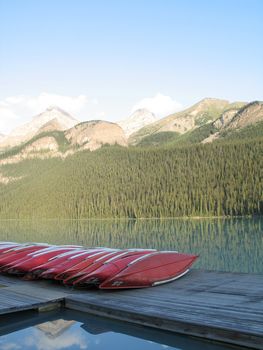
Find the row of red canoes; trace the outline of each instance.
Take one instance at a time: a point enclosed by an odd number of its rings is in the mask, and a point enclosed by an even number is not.
[[[172,281],[186,274],[193,263],[197,259],[197,255],[184,254],[173,251],[158,251],[151,249],[121,249],[99,248],[85,248],[81,246],[67,245],[57,246],[39,243],[28,243],[22,244],[11,242],[0,242],[0,272],[8,274],[17,275],[29,280],[42,278],[60,281],[66,285],[81,287],[88,287],[95,286],[101,289],[109,289],[140,288],[154,286]]]

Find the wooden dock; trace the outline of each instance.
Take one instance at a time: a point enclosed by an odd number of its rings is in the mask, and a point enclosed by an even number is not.
[[[55,308],[60,307],[64,300],[66,295],[62,289],[52,288],[49,287],[37,282],[37,283],[22,281],[15,277],[11,278],[0,275],[0,315],[5,315],[11,313],[35,309],[42,310],[47,310]]]
[[[49,307],[62,306],[72,310],[78,310],[106,317],[179,333],[256,349],[263,349],[263,275],[232,273],[193,270],[184,277],[172,283],[157,287],[145,289],[115,291],[83,290],[72,290],[56,284],[43,281],[26,282],[18,279],[0,276],[0,285],[7,286],[0,289],[0,314],[12,313],[18,311]]]

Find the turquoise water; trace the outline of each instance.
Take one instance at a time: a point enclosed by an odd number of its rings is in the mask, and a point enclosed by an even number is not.
[[[194,267],[212,270],[238,272],[263,273],[263,261],[262,257],[263,245],[263,217],[255,218],[215,219],[198,219],[134,220],[121,220],[117,221],[111,220],[53,221],[0,221],[0,240],[24,242],[30,241],[63,244],[79,244],[87,246],[103,246],[121,248],[130,248],[134,247],[155,248],[162,250],[177,250],[183,252],[195,253],[201,255]]]
[[[123,322],[122,323],[77,312],[67,310],[59,313],[27,313],[27,315],[11,317],[3,319],[0,316],[0,350],[7,350],[69,350],[85,349],[94,350],[107,350],[111,349],[118,350],[162,350],[166,349],[195,350],[226,350],[231,348],[226,345],[215,344],[197,339],[173,334],[168,332],[163,332],[146,327],[137,326]]]

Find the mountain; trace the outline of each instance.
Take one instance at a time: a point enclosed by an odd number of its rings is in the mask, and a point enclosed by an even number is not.
[[[127,137],[138,130],[149,124],[156,122],[158,119],[153,113],[148,110],[143,108],[144,109],[139,109],[132,113],[128,118],[121,121],[117,122],[123,129]]]
[[[202,143],[207,143],[212,142],[218,139],[228,138],[251,138],[263,135],[263,102],[257,101],[253,101],[253,102],[246,104],[242,107],[238,109],[232,109],[224,113],[215,121],[211,125],[211,131],[208,137],[203,139]]]
[[[114,145],[127,146],[127,140],[123,130],[120,126],[115,123],[100,120],[90,121],[80,123],[65,131],[54,129],[52,128],[57,128],[57,124],[56,120],[53,120],[43,126],[35,136],[29,140],[17,146],[11,148],[1,154],[0,155],[0,165],[15,163],[17,163],[26,159],[34,159],[32,158],[44,159],[57,157],[64,158],[77,152],[83,150],[88,150],[93,151],[105,145]]]
[[[173,132],[179,134],[184,134],[201,126],[209,123],[215,120],[225,111],[229,109],[233,108],[237,105],[241,107],[244,103],[232,103],[232,104],[225,100],[218,99],[212,98],[206,98],[191,107],[187,109],[168,116],[151,124],[144,127],[131,135],[129,139],[129,143],[134,145],[139,143],[145,138],[153,135],[159,133],[169,132]]]
[[[0,164],[16,163],[26,159],[38,158],[43,159],[58,157],[63,158],[85,149],[92,151],[96,150],[104,145],[118,145],[126,147],[128,144],[140,146],[181,146],[200,143],[210,143],[217,140],[230,139],[253,139],[263,135],[263,102],[256,101],[247,104],[243,102],[230,103],[224,100],[212,99],[204,99],[190,108],[157,121],[138,130],[127,139],[127,133],[131,132],[131,129],[156,118],[152,113],[146,110],[138,110],[129,117],[123,125],[126,130],[126,136],[122,127],[116,123],[98,120],[83,122],[64,130],[69,124],[75,122],[67,113],[57,109],[49,109],[35,118],[33,124],[35,128],[32,137],[23,142],[0,153]],[[48,117],[52,119],[44,123]],[[27,129],[24,125],[20,130]],[[36,129],[42,123],[42,127]],[[27,137],[31,134],[27,132]]]
[[[57,130],[61,131],[65,130],[63,126],[59,121],[57,118],[53,118],[55,119],[52,119],[46,123],[38,129],[37,134],[40,134],[44,132],[54,131]]]
[[[36,328],[43,332],[47,337],[51,339],[55,339],[60,336],[67,330],[77,322],[75,321],[69,321],[61,319],[57,319],[59,320],[50,321],[37,325]]]
[[[256,123],[262,121],[263,121],[263,102],[259,101],[254,101],[244,106],[238,111],[237,112],[229,122],[224,125],[224,128],[229,129],[240,129]]]
[[[127,141],[124,133],[121,127],[115,123],[104,121],[98,120],[94,120],[81,123],[70,129],[65,132],[65,136],[71,146],[75,146],[79,147],[93,151],[97,149],[106,144],[111,145],[117,144],[123,146],[127,146]]]
[[[56,119],[56,120],[61,126],[63,130],[67,129],[73,126],[78,123],[78,121],[68,113],[56,106],[52,106],[48,108],[45,111],[34,117],[33,117],[32,121],[29,122],[13,130],[10,134],[10,136],[22,136],[36,132],[45,124],[52,120]]]
[[[28,140],[35,136],[38,132],[41,127],[53,120],[56,120],[56,123],[60,130],[65,130],[77,124],[78,122],[76,119],[66,112],[58,107],[54,106],[50,106],[52,107],[47,108],[44,112],[34,117],[33,117],[31,121],[25,124],[14,129],[10,134],[3,138],[0,142],[0,148],[12,147]]]

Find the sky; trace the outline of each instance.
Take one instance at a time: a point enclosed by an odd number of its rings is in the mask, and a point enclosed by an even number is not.
[[[263,100],[263,0],[257,0],[68,0],[0,0],[0,133],[7,133],[15,127],[51,105],[59,105],[80,120],[99,119],[114,121],[125,119],[137,108],[148,108],[160,118],[193,104],[206,97],[215,97],[235,101]]]

